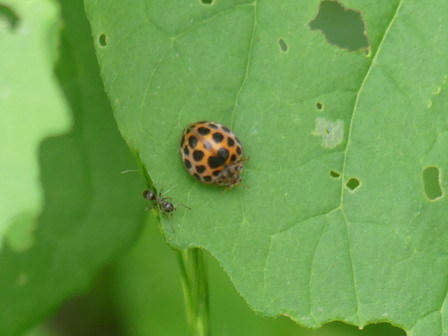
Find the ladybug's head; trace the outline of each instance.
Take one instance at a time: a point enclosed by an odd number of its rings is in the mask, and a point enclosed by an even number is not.
[[[226,165],[219,175],[216,183],[217,185],[226,187],[230,189],[240,184],[241,180],[241,174],[243,170],[243,166],[244,162],[245,161],[241,160],[228,165]]]

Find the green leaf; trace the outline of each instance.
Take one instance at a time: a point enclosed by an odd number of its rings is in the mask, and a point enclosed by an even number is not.
[[[69,115],[65,100],[62,96],[53,72],[57,46],[58,20],[58,7],[51,1],[42,0],[33,2],[7,0],[0,3],[0,138],[1,145],[0,156],[0,251],[4,242],[4,236],[8,233],[10,246],[19,251],[29,248],[33,243],[33,231],[36,225],[37,218],[43,207],[43,193],[41,185],[38,156],[40,144],[44,138],[67,131],[70,125]]]
[[[425,3],[417,1],[347,1],[345,5],[361,14],[370,46],[369,53],[347,51],[328,43],[322,33],[308,27],[319,11],[319,2],[274,1],[213,1],[209,6],[198,0],[186,2],[147,0],[132,3],[84,0],[92,27],[103,77],[121,131],[130,146],[138,153],[152,180],[161,188],[176,186],[170,193],[175,203],[188,205],[192,211],[179,207],[173,218],[162,220],[171,245],[184,248],[195,246],[206,248],[220,261],[241,294],[256,311],[269,316],[284,314],[307,327],[318,327],[327,321],[340,320],[359,326],[374,322],[390,322],[416,335],[443,335],[448,321],[447,294],[448,258],[447,202],[448,94],[446,88],[448,61],[445,50],[448,43],[448,23],[440,13],[447,13],[448,6],[445,2]],[[185,172],[179,159],[178,146],[182,130],[187,124],[200,120],[214,120],[229,125],[241,139],[249,157],[243,178],[244,186],[228,191],[198,183]],[[443,196],[430,200],[425,192],[427,183],[438,183]],[[423,172],[429,165],[439,169],[439,180],[423,178]]]
[[[141,196],[142,182],[138,174],[119,174],[135,167],[135,162],[116,128],[111,109],[101,82],[88,27],[81,1],[62,0],[65,29],[61,36],[61,60],[57,67],[57,73],[72,109],[74,124],[72,131],[67,135],[46,139],[41,146],[39,155],[45,204],[38,223],[33,244],[25,251],[17,252],[6,243],[0,257],[0,332],[2,336],[18,335],[35,322],[44,317],[65,299],[81,291],[85,291],[100,268],[120,254],[134,241],[144,221],[144,204]],[[41,118],[35,115],[29,125],[38,123]]]

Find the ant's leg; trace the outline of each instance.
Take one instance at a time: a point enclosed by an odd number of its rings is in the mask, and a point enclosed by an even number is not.
[[[185,208],[189,210],[190,210],[192,209],[187,206],[183,204],[179,204],[179,205],[184,207]]]
[[[153,209],[155,206],[156,208],[157,203],[154,202],[151,206],[146,207],[145,210],[146,211]]]
[[[159,201],[162,202],[167,202],[167,200],[172,201],[172,198],[170,197],[162,197],[164,198],[160,198]]]

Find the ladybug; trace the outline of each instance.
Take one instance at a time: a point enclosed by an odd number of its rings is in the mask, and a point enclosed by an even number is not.
[[[176,209],[173,204],[169,201],[171,198],[166,197],[162,197],[162,196],[161,192],[157,194],[157,193],[151,190],[144,190],[143,195],[144,198],[152,202],[152,206],[146,208],[146,210],[148,210],[158,206],[162,212],[168,215],[171,215]]]
[[[180,151],[183,164],[191,176],[204,183],[232,188],[241,182],[241,175],[245,160],[243,156],[243,148],[239,139],[229,128],[217,122],[209,121],[201,121],[189,125],[184,129],[180,144]]]

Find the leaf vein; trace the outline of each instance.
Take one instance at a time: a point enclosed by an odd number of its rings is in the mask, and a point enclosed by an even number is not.
[[[245,86],[249,76],[249,71],[252,57],[254,41],[255,34],[257,23],[257,0],[255,0],[252,4],[254,11],[253,17],[254,16],[252,29],[251,36],[248,49],[248,55],[246,63],[245,72],[244,77],[241,83],[238,91],[236,95],[235,101],[231,116],[230,127],[233,128],[234,119],[237,107],[239,102],[240,96]]]
[[[360,314],[359,310],[360,306],[359,296],[353,259],[353,251],[350,233],[350,224],[344,208],[344,183],[346,176],[347,159],[350,146],[354,120],[355,120],[356,113],[359,103],[361,94],[370,75],[378,57],[382,49],[384,43],[403,5],[404,0],[400,0],[392,17],[381,39],[376,52],[371,62],[356,94],[356,98],[354,104],[348,130],[347,141],[346,147],[344,153],[344,158],[341,175],[340,208],[346,225],[347,237],[353,281],[354,294],[357,302],[357,311],[358,323],[360,323]]]

